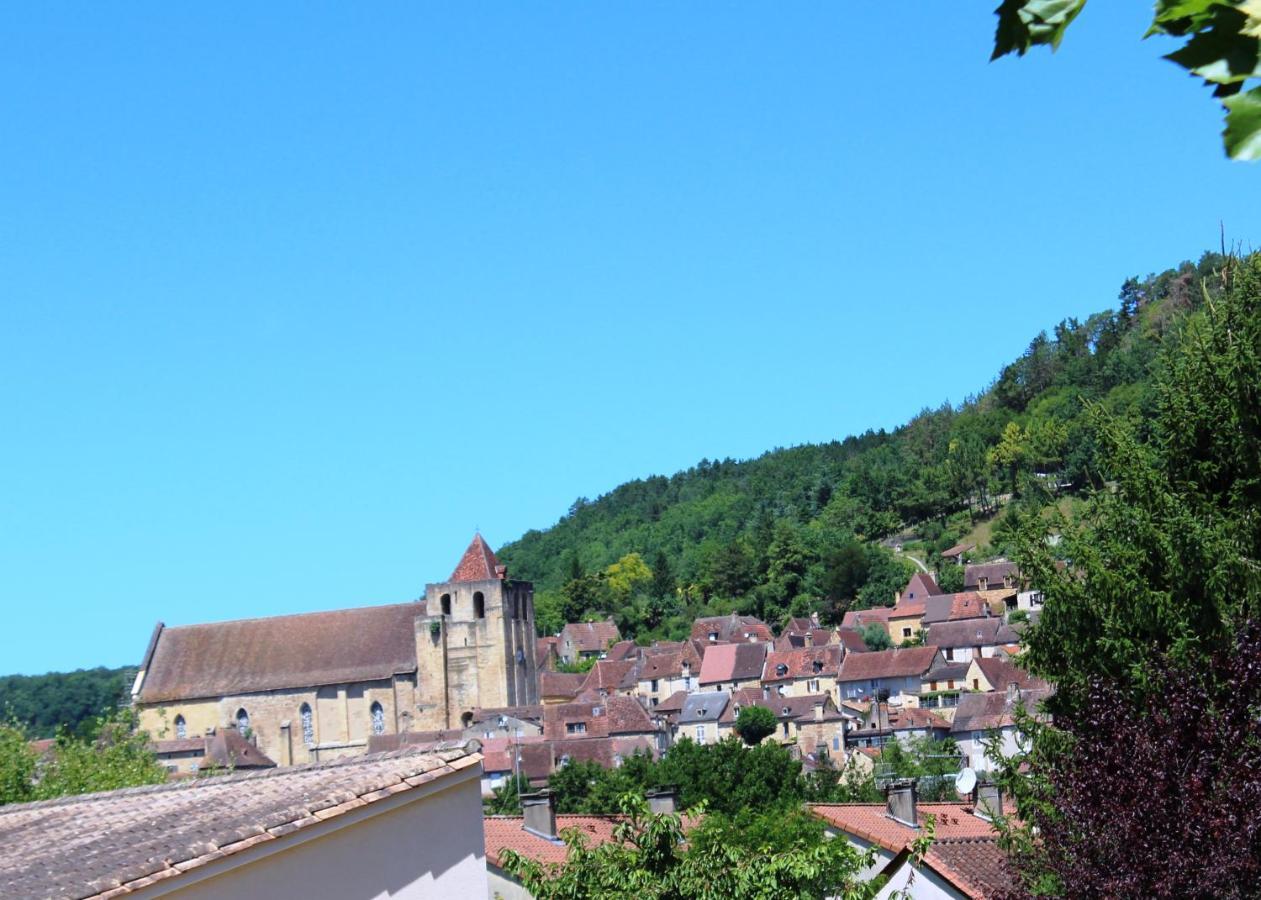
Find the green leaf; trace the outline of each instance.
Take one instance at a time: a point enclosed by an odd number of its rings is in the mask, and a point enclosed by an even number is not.
[[[991,60],[1013,52],[1023,56],[1032,45],[1050,45],[1052,50],[1057,49],[1067,27],[1085,6],[1086,0],[1004,0],[995,11],[998,21],[995,39],[995,46]]]
[[[1165,57],[1212,84],[1234,84],[1256,77],[1261,77],[1261,39],[1240,33],[1246,21],[1240,10],[1230,9],[1215,13],[1212,27],[1191,37],[1183,47]]]
[[[1226,152],[1233,159],[1251,161],[1261,160],[1261,88],[1255,88],[1247,92],[1238,94],[1223,101],[1227,108],[1226,125],[1223,135]]]
[[[1160,33],[1176,36],[1181,36],[1204,29],[1211,23],[1216,8],[1230,4],[1217,0],[1158,0],[1152,24],[1144,37]]]

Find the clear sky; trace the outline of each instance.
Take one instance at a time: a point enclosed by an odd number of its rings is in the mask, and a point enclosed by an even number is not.
[[[1223,159],[1218,106],[1141,36],[1150,14],[1146,3],[1091,3],[1058,53],[988,64],[995,2],[944,4],[282,4],[7,4],[0,23],[0,673],[137,663],[156,620],[171,624],[402,601],[448,575],[477,526],[496,547],[631,478],[900,423],[921,408],[981,390],[1039,329],[1110,306],[1124,277],[1165,268],[1229,238],[1258,245],[1261,169]]]

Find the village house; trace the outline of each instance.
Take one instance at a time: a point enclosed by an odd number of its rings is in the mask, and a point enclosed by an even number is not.
[[[847,611],[842,618],[841,631],[847,630],[861,633],[862,629],[868,625],[875,624],[886,630],[888,629],[888,622],[892,607],[876,607],[868,609]]]
[[[276,764],[243,736],[235,726],[224,726],[197,737],[168,739],[155,741],[150,745],[159,763],[163,765],[171,777],[194,775],[216,770],[244,770],[274,768]]]
[[[753,616],[743,616],[733,613],[729,616],[705,617],[694,620],[691,632],[692,639],[712,643],[758,642],[773,643],[774,637],[770,628],[765,623]]]
[[[970,542],[960,542],[947,549],[940,554],[941,558],[962,566],[967,553],[975,548],[975,544]]]
[[[862,852],[874,847],[875,861],[859,875],[864,881],[882,875],[889,879],[876,896],[882,900],[896,896],[920,900],[982,900],[1010,895],[1019,884],[1007,866],[1006,855],[998,843],[998,833],[991,820],[997,801],[991,800],[989,807],[974,803],[918,803],[913,781],[892,785],[886,804],[810,804],[811,813],[823,820],[828,835],[847,841]],[[909,846],[923,835],[928,816],[934,819],[934,839],[919,866],[913,868]]]
[[[1045,689],[1050,686],[1043,680],[1031,675],[1024,669],[1010,660],[998,655],[991,657],[975,657],[968,662],[964,682],[970,690],[982,692],[1005,691],[1009,684],[1015,683],[1020,689]]]
[[[1020,574],[1017,564],[1004,560],[998,560],[981,564],[970,564],[965,567],[964,590],[981,592],[999,590],[1013,590],[1020,586]]]
[[[929,646],[898,648],[884,651],[848,654],[844,657],[837,680],[842,699],[884,699],[907,697],[917,697],[922,689],[922,679],[940,657],[937,646]]]
[[[538,692],[540,701],[545,705],[568,702],[574,700],[582,690],[589,673],[568,673],[551,671],[546,669],[539,672],[539,687]]]
[[[925,641],[941,648],[943,656],[949,661],[966,662],[975,657],[987,657],[994,656],[998,647],[1019,644],[1018,634],[1000,618],[985,618],[941,622],[930,626],[927,631]]]
[[[917,572],[912,576],[904,589],[893,596],[895,605],[910,601],[923,600],[930,596],[941,594],[941,590],[931,575],[924,572]]]
[[[633,659],[607,660],[598,660],[588,673],[579,692],[578,699],[601,698],[616,694],[631,696],[637,694],[638,678],[638,661]]]
[[[835,697],[843,650],[839,643],[822,647],[771,652],[767,656],[761,679],[761,685],[770,694],[792,697],[806,695],[828,694]]]
[[[688,738],[698,744],[716,743],[721,737],[719,730],[719,722],[727,708],[730,700],[730,693],[725,691],[713,691],[709,692],[696,692],[688,695],[678,719],[676,738]]]
[[[566,624],[559,635],[559,656],[565,663],[573,663],[589,658],[601,659],[605,657],[609,648],[620,640],[620,633],[615,623],[611,619],[603,621]]]
[[[925,600],[908,600],[900,603],[889,610],[886,622],[891,641],[895,647],[907,642],[916,640],[922,629],[922,622],[926,609]]]
[[[849,731],[845,739],[856,748],[879,748],[894,740],[905,744],[916,738],[940,740],[950,736],[951,723],[931,710],[912,706],[896,706],[891,703],[873,702],[866,716]]]
[[[1051,691],[1045,688],[1022,690],[1015,681],[1009,683],[1005,690],[985,693],[968,693],[963,695],[955,712],[951,733],[969,766],[978,771],[992,769],[992,763],[987,757],[986,742],[996,736],[1001,754],[1008,758],[1020,750],[1019,744],[1022,739],[1016,727],[1014,718],[1017,707],[1023,707],[1030,713],[1036,713],[1038,704],[1050,696]]]
[[[536,662],[539,672],[546,670],[555,671],[560,660],[559,653],[560,638],[556,636],[549,636],[536,639]]]
[[[651,705],[657,705],[660,701],[681,691],[687,693],[697,688],[703,658],[691,640],[675,644],[663,645],[644,649],[638,673],[637,694]]]
[[[700,689],[704,691],[724,690],[731,691],[746,687],[759,687],[767,655],[767,645],[763,643],[733,643],[713,645],[706,648],[701,667],[699,681]]]
[[[0,895],[17,898],[51,897],[103,898],[129,894],[183,898],[262,897],[487,897],[479,765],[475,743],[410,748],[395,753],[228,774],[0,807]]]
[[[925,611],[922,621],[924,628],[940,622],[987,617],[991,615],[990,605],[980,593],[974,591],[931,596],[925,599]]]
[[[918,704],[923,708],[932,710],[948,721],[952,720],[962,692],[967,689],[967,679],[969,663],[948,661],[940,656],[923,678]]]

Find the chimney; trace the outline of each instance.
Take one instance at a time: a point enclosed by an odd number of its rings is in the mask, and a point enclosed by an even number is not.
[[[650,812],[654,814],[674,814],[677,809],[677,788],[673,786],[663,786],[646,792]]]
[[[1020,700],[1020,690],[1018,682],[1012,681],[1006,685],[1006,701],[1009,706],[1017,704]]]
[[[990,782],[984,782],[977,787],[977,797],[974,806],[974,813],[980,818],[990,821],[1003,815],[1001,790],[997,785]]]
[[[822,701],[816,701],[814,704],[814,718],[816,722],[823,720],[825,703]]]
[[[887,815],[895,821],[913,828],[917,828],[917,808],[916,783],[914,779],[905,779],[892,782],[889,786],[887,796]]]
[[[523,809],[523,828],[527,831],[549,840],[557,840],[556,817],[554,800],[550,791],[545,789],[534,793],[522,793],[519,798]]]

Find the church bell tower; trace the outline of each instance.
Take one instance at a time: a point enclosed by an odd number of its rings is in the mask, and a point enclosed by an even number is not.
[[[432,730],[464,727],[476,709],[536,704],[538,700],[533,594],[532,583],[508,580],[506,570],[480,534],[476,534],[447,582],[425,585],[426,612],[414,621],[417,662],[418,730]]]

